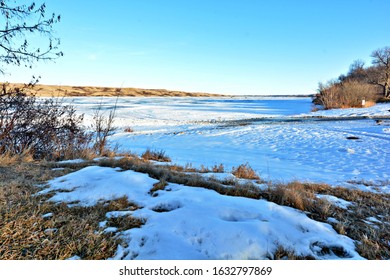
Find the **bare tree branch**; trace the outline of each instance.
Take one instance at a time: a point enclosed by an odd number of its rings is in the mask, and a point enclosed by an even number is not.
[[[390,97],[390,47],[383,47],[385,48],[378,49],[372,52],[371,57],[373,58],[372,62],[374,66],[368,69],[368,73],[369,79],[372,84],[377,84],[383,88],[383,97]]]
[[[7,0],[0,0],[0,14],[4,19],[4,25],[0,27],[0,73],[4,73],[6,65],[15,65],[19,66],[23,64],[27,67],[31,68],[34,63],[40,60],[53,60],[63,55],[62,51],[57,51],[61,41],[53,36],[53,26],[60,21],[60,16],[53,13],[48,17],[46,17],[46,4],[36,5],[35,1],[28,5],[18,5],[17,1]],[[30,46],[29,42],[32,40],[32,36],[38,35],[42,38],[40,45]]]

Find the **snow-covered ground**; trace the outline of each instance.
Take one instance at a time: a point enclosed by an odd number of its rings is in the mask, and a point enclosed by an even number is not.
[[[211,166],[222,163],[226,169],[248,162],[264,179],[290,181],[295,179],[363,188],[368,191],[390,192],[390,175],[388,171],[390,131],[390,105],[378,105],[372,108],[310,112],[311,103],[309,98],[288,98],[266,99],[253,98],[120,98],[117,102],[116,132],[110,139],[111,146],[119,145],[120,150],[141,153],[148,148],[166,151],[174,163]],[[92,205],[98,202],[126,196],[141,207],[137,210],[106,213],[108,217],[128,214],[145,219],[145,225],[139,228],[116,233],[126,240],[129,246],[118,248],[115,259],[259,259],[272,258],[276,250],[281,247],[298,255],[312,256],[318,259],[361,259],[355,250],[354,241],[345,236],[337,234],[329,224],[311,220],[304,212],[262,200],[223,196],[211,190],[189,187],[170,183],[165,189],[152,196],[149,191],[157,181],[144,174],[105,167],[92,166],[50,181],[49,187],[41,192],[54,192],[53,201],[84,205]],[[106,110],[114,108],[116,98],[75,98],[73,103],[79,111],[86,114],[86,121],[91,123],[93,110],[101,103]],[[326,195],[329,201],[343,208],[348,208],[350,202]],[[349,180],[371,182],[371,186],[351,184]],[[336,120],[341,117],[371,117],[367,119],[351,120]],[[105,222],[101,220],[102,230],[117,230],[105,227]],[[317,116],[331,117],[335,119],[325,121]],[[126,127],[131,127],[135,132],[123,132]]]
[[[87,123],[91,122],[93,112],[101,102],[104,110],[113,109],[117,100],[117,107],[115,124],[118,129],[110,139],[112,146],[118,145],[120,151],[129,151],[139,154],[143,153],[147,148],[165,151],[175,163],[184,165],[189,163],[196,167],[201,165],[210,166],[222,164],[229,170],[234,166],[247,163],[265,179],[272,180],[290,181],[295,179],[304,181],[323,182],[385,192],[390,192],[390,174],[388,166],[390,159],[390,151],[388,147],[390,139],[390,119],[377,123],[377,118],[390,117],[390,104],[381,104],[370,108],[334,110],[311,112],[312,104],[310,98],[282,98],[229,97],[225,98],[118,98],[73,98],[73,103],[79,111],[85,113]],[[125,127],[132,127],[133,133],[124,132]],[[348,182],[365,182],[365,185],[348,184]],[[370,117],[366,119],[348,119]],[[324,117],[331,118],[324,121]]]
[[[317,259],[362,259],[355,251],[354,241],[347,237],[337,234],[329,224],[317,222],[308,218],[303,212],[262,200],[225,196],[219,194],[214,191],[174,184],[170,184],[163,190],[158,191],[153,195],[149,194],[153,184],[159,182],[144,174],[105,167],[92,166],[50,181],[50,187],[40,193],[57,192],[50,200],[57,202],[67,202],[73,205],[90,206],[100,202],[125,196],[142,208],[134,211],[118,211],[106,213],[106,217],[129,215],[147,220],[146,224],[140,228],[132,229],[122,232],[118,232],[119,236],[128,242],[128,247],[119,247],[115,259],[237,259],[241,260],[273,258],[275,252],[279,247],[303,256],[311,256]],[[105,228],[105,221],[100,221],[103,230],[116,231],[112,228]],[[324,253],[324,249],[330,248],[330,252]]]

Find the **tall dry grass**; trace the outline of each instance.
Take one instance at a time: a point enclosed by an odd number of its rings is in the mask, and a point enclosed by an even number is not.
[[[259,175],[257,174],[255,170],[253,170],[251,166],[247,163],[246,164],[242,164],[237,167],[233,167],[232,172],[232,174],[238,178],[247,179],[252,179],[256,180],[260,179]]]
[[[41,162],[39,163],[21,163],[0,167],[0,260],[25,260],[32,259],[37,260],[66,259],[76,255],[83,259],[106,259],[114,255],[117,247],[121,240],[104,233],[99,230],[98,222],[106,219],[105,215],[108,211],[123,210],[134,206],[125,197],[112,201],[105,202],[92,207],[74,207],[70,208],[65,204],[56,204],[47,202],[48,196],[36,196],[37,189],[36,185],[45,183],[49,179],[65,174],[70,170],[52,170],[53,164]],[[123,229],[142,226],[143,221],[128,216],[120,220],[108,220],[109,223]]]

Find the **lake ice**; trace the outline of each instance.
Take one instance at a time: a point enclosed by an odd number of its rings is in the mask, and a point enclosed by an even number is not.
[[[254,97],[198,98],[112,98],[106,97],[90,98],[68,98],[80,113],[84,113],[86,123],[91,123],[93,111],[100,105],[107,112],[116,106],[115,134],[110,137],[110,145],[119,147],[119,151],[130,151],[141,155],[146,149],[164,150],[175,164],[191,164],[196,167],[224,164],[226,171],[241,164],[247,163],[260,174],[262,178],[269,180],[284,181],[298,180],[329,183],[335,185],[351,185],[347,182],[361,182],[370,181],[372,186],[359,186],[375,190],[375,185],[381,185],[380,191],[389,192],[390,178],[388,167],[390,156],[388,146],[390,139],[390,120],[385,120],[379,125],[376,119],[390,117],[390,105],[382,104],[369,108],[319,111],[311,112],[312,107],[311,98],[276,98]],[[331,121],[322,121],[311,117],[329,117]],[[124,132],[125,127],[130,127],[135,131],[131,133]],[[352,118],[370,117],[365,119]]]

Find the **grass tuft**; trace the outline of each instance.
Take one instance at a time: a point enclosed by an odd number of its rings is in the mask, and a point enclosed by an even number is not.
[[[161,151],[147,149],[141,156],[143,159],[147,160],[151,160],[161,162],[171,162],[171,160],[167,155],[166,157],[165,151],[159,150]]]
[[[247,179],[253,179],[257,180],[260,179],[259,175],[252,169],[248,163],[244,164],[242,164],[237,167],[232,169],[232,174],[238,178]]]

